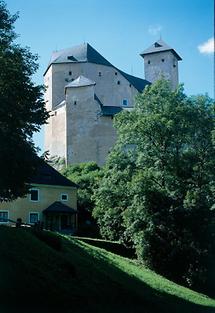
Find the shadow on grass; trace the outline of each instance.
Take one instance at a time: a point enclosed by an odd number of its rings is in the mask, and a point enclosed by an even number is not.
[[[101,309],[97,312],[109,312],[111,313],[116,312],[137,313],[141,312],[158,313],[215,313],[215,307],[211,307],[195,304],[173,295],[168,294],[154,289],[142,281],[128,274],[109,262],[111,261],[102,253],[94,255],[89,251],[79,248],[77,252],[82,254],[82,258],[87,259],[90,264],[91,264],[90,271],[103,278],[103,282],[100,282],[99,286],[99,292],[97,302],[97,307]],[[78,247],[74,245],[71,249],[73,254]],[[90,297],[87,302],[92,302]]]
[[[122,313],[215,313],[215,308],[193,304],[178,297],[163,293],[152,288],[140,280],[128,274],[117,267],[110,260],[103,252],[88,248],[82,243],[74,240],[62,239],[62,249],[58,251],[49,245],[46,240],[39,238],[28,232],[12,230],[12,231],[0,229],[0,234],[1,238],[0,245],[0,293],[0,313]]]

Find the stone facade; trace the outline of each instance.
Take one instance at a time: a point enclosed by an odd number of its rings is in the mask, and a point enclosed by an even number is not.
[[[154,82],[159,78],[163,77],[171,82],[172,88],[176,88],[178,84],[178,63],[176,58],[173,54],[168,52],[169,51],[165,51],[155,54],[150,54],[145,56],[144,59],[144,70],[146,79],[153,83]]]
[[[47,108],[51,113],[48,123],[45,127],[45,150],[48,150],[51,156],[58,156],[65,158],[66,164],[94,161],[99,165],[103,165],[110,150],[116,139],[116,133],[113,127],[113,119],[114,115],[124,109],[133,107],[134,99],[138,92],[142,92],[145,86],[159,78],[164,73],[166,78],[170,79],[174,87],[178,82],[178,75],[177,58],[172,50],[163,51],[146,53],[141,54],[144,59],[146,80],[135,77],[125,73],[111,64],[93,48],[88,44],[84,44],[79,46],[53,53],[50,63],[44,75],[46,90],[45,100]],[[150,67],[148,63],[149,59],[152,60]],[[160,61],[160,58],[165,60],[165,62]]]
[[[163,77],[171,82],[172,89],[176,88],[179,82],[178,73],[178,62],[181,58],[175,51],[164,42],[160,39],[147,49],[142,52],[141,55],[144,59],[144,66],[145,78],[152,83],[159,79]]]

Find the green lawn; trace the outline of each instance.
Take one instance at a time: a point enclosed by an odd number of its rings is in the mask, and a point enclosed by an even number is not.
[[[134,313],[138,312],[145,313],[210,313],[215,312],[215,300],[175,284],[152,272],[142,267],[133,261],[119,256],[102,249],[89,245],[69,236],[57,237],[50,233],[39,239],[29,231],[20,229],[13,229],[5,227],[0,227],[0,313],[43,313],[48,312],[73,313]]]

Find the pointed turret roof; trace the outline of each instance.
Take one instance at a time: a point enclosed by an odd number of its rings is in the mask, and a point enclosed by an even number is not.
[[[64,87],[66,88],[70,88],[81,87],[94,85],[97,84],[93,81],[87,78],[82,75],[79,76],[79,77],[71,82]]]
[[[143,51],[140,55],[144,58],[145,55],[161,52],[168,51],[172,51],[172,52],[176,57],[178,60],[182,60],[182,58],[178,55],[176,51],[168,45],[161,39],[160,39],[157,41],[148,48]]]

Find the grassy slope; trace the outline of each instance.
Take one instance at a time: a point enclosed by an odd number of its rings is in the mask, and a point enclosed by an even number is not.
[[[202,295],[177,285],[139,266],[135,262],[68,237],[62,237],[62,251],[56,251],[27,231],[0,227],[0,313],[36,312],[38,313],[53,312],[97,313],[95,312],[108,313],[122,312],[127,313],[193,313],[210,313],[215,312],[215,301]]]

